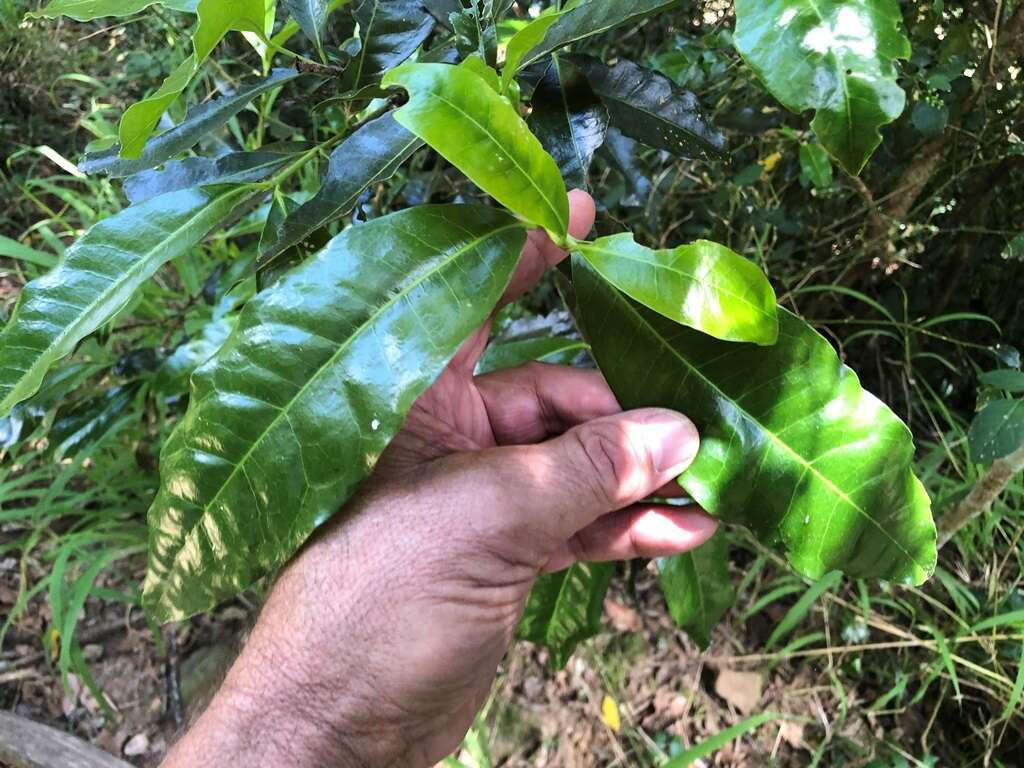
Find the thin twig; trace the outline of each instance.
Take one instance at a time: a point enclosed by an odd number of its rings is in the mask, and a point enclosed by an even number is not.
[[[997,460],[970,492],[957,506],[953,511],[940,519],[938,547],[944,546],[965,526],[973,520],[987,513],[1015,476],[1024,471],[1024,445],[1005,458]]]

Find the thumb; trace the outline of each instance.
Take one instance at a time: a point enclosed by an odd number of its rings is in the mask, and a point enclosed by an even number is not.
[[[502,449],[492,454],[503,466],[490,476],[505,487],[505,493],[499,495],[503,528],[515,528],[511,533],[528,536],[548,554],[578,532],[608,513],[625,508],[651,495],[684,472],[696,456],[699,446],[698,430],[689,419],[675,412],[661,409],[643,409],[594,420],[578,426],[561,436],[539,445]]]

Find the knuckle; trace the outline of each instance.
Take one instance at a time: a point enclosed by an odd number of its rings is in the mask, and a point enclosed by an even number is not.
[[[640,484],[639,471],[641,464],[624,427],[613,423],[591,423],[574,432],[584,464],[582,477],[593,494],[602,502],[613,508],[628,503],[636,493]]]

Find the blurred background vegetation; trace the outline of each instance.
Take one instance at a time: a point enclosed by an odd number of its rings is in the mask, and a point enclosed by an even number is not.
[[[697,95],[730,140],[731,163],[684,162],[617,137],[601,153],[592,181],[602,235],[629,227],[650,245],[671,246],[700,237],[721,241],[763,265],[783,302],[824,332],[862,379],[911,425],[919,445],[919,469],[941,518],[953,511],[990,468],[972,460],[967,433],[978,410],[1000,394],[978,376],[996,368],[1019,368],[1024,332],[1024,4],[1010,0],[901,2],[914,56],[901,69],[908,106],[858,180],[830,162],[808,129],[808,117],[791,115],[774,102],[732,48],[730,2],[687,0],[670,13],[587,47],[608,60],[625,56],[658,69]],[[842,580],[811,584],[741,531],[730,532],[739,600],[704,659],[668,622],[650,574],[637,563],[626,568],[606,620],[617,630],[588,644],[564,672],[545,670],[542,653],[521,649],[513,656],[478,733],[508,765],[653,765],[763,710],[789,717],[753,725],[716,759],[723,765],[1024,766],[1024,592],[1021,588],[1024,480],[1016,474],[988,512],[958,521],[934,579],[922,589]],[[48,378],[42,392],[0,423],[0,706],[51,719],[118,752],[135,733],[149,733],[152,746],[131,759],[154,763],[181,707],[163,673],[242,631],[257,594],[162,638],[139,614],[138,583],[144,564],[146,510],[157,485],[157,455],[187,397],[187,374],[214,351],[230,329],[239,300],[256,289],[250,272],[267,210],[250,213],[157,276],[137,301]],[[126,205],[118,185],[77,172],[76,162],[89,142],[110,142],[124,107],[154,89],[185,54],[191,16],[160,10],[106,23],[22,21],[35,2],[0,0],[0,321],[8,318],[22,285],[51,266],[83,230]],[[209,154],[299,132],[321,138],[352,117],[332,106],[310,117],[309,105],[297,98],[245,111],[197,150]],[[480,194],[441,162],[420,155],[407,172],[369,190],[354,216],[364,220],[410,205]],[[261,70],[260,56],[235,34],[190,87],[190,104]],[[508,313],[503,334],[571,331],[549,284]],[[125,631],[148,662],[129,665],[127,674],[149,675],[148,698],[129,706],[107,638]],[[737,689],[722,684],[722,672],[757,673]],[[296,181],[296,199],[317,190],[313,171]],[[770,649],[764,644],[781,623],[786,629]],[[735,690],[756,696],[749,710]]]

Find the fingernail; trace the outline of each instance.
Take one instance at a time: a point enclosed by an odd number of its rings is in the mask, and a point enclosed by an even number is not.
[[[645,436],[656,470],[667,475],[678,475],[686,470],[699,452],[699,435],[695,426],[688,418],[677,414],[664,414],[644,424]]]

